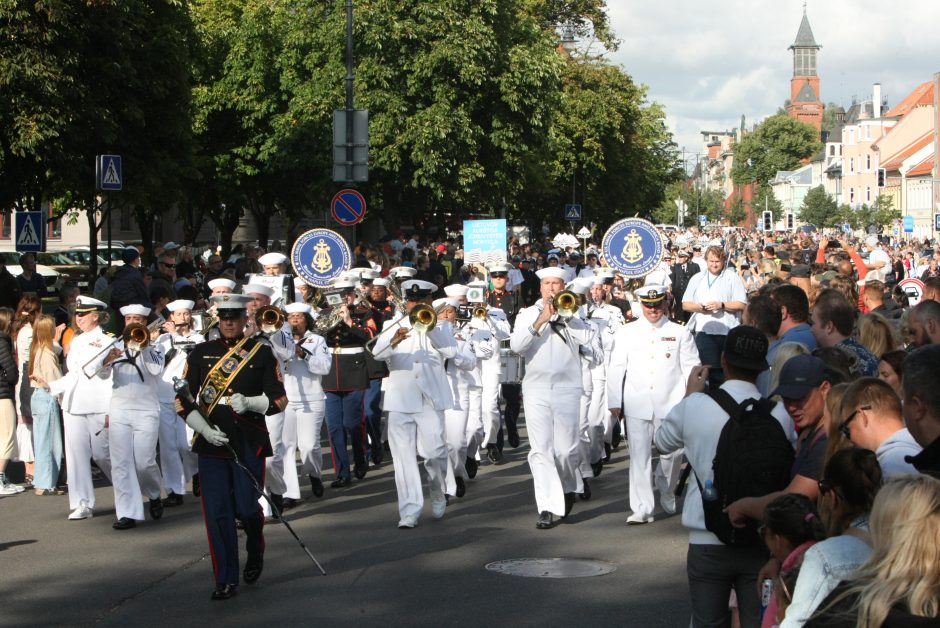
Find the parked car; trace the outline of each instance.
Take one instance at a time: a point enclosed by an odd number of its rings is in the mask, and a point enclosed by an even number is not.
[[[56,295],[62,283],[61,274],[57,271],[39,262],[37,257],[37,266],[36,271],[44,278],[47,291],[49,295]],[[19,262],[22,253],[15,251],[5,250],[0,252],[0,256],[3,259],[7,269],[12,275],[17,276],[23,272]]]
[[[121,256],[125,247],[122,242],[112,241],[112,245],[109,252],[106,242],[99,242],[97,249],[98,258],[105,260],[103,265],[107,265],[108,254],[110,253],[111,265],[116,266],[124,265]],[[90,247],[86,246],[74,246],[59,252],[84,254],[86,266],[90,258]]]
[[[88,251],[65,250],[41,253],[37,254],[37,262],[55,270],[63,276],[63,281],[71,281],[84,291],[88,289],[91,281],[89,264],[91,257]],[[98,256],[97,261],[99,270],[108,264],[105,260]]]

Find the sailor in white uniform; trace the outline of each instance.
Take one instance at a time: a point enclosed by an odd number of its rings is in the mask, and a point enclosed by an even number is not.
[[[632,513],[627,520],[627,524],[642,524],[654,521],[654,502],[652,460],[652,435],[670,409],[684,397],[687,379],[693,368],[701,364],[694,340],[687,328],[668,320],[665,286],[647,285],[635,291],[640,302],[643,315],[633,322],[623,326],[616,332],[607,375],[607,404],[611,414],[618,418],[623,413],[626,417],[627,434],[630,447],[629,496]],[[668,455],[660,455],[660,463],[656,470],[656,482],[663,510],[670,514],[675,512],[675,491],[682,455],[681,451]]]
[[[142,496],[149,498],[149,511],[154,521],[162,517],[164,507],[160,498],[162,478],[156,460],[156,450],[160,425],[158,393],[157,388],[164,365],[164,354],[161,346],[149,340],[150,331],[146,327],[151,308],[141,305],[127,305],[120,310],[125,322],[124,339],[109,353],[100,376],[112,379],[113,388],[109,413],[109,445],[112,463],[112,479],[117,520],[112,527],[117,530],[135,528],[137,520],[144,520]],[[128,331],[133,324],[143,327],[144,341],[140,343],[132,339]]]
[[[580,476],[579,431],[580,402],[582,393],[581,348],[589,352],[592,332],[578,315],[566,319],[555,310],[553,297],[564,288],[566,273],[562,269],[550,267],[538,271],[542,300],[518,313],[510,341],[511,350],[525,358],[526,370],[522,384],[525,416],[531,450],[528,459],[534,482],[536,503],[539,516],[536,526],[541,530],[555,526],[554,516],[565,517],[571,511],[576,494],[584,491]]]
[[[300,473],[308,476],[314,497],[322,497],[324,490],[322,479],[321,431],[325,417],[325,398],[321,383],[321,377],[329,372],[331,360],[324,338],[311,331],[313,321],[311,307],[303,302],[286,305],[287,321],[291,327],[296,348],[294,356],[285,363],[284,384],[288,402],[285,412],[282,439],[284,444],[286,499],[300,499],[298,472],[294,463],[297,450],[300,454]]]
[[[103,378],[96,375],[108,353],[105,349],[114,342],[114,338],[104,332],[100,325],[107,322],[107,305],[102,301],[86,296],[78,296],[76,304],[76,324],[82,333],[73,338],[66,360],[67,372],[61,379],[49,382],[51,395],[61,394],[65,437],[65,453],[68,464],[68,494],[71,520],[80,520],[92,517],[95,504],[95,497],[90,460],[94,461],[104,474],[111,480],[111,462],[109,450],[107,420],[112,384],[108,373]]]
[[[399,528],[410,529],[416,526],[423,507],[423,493],[417,459],[418,451],[425,459],[433,518],[443,518],[446,506],[445,484],[447,464],[447,451],[444,433],[444,411],[454,407],[453,395],[444,370],[444,361],[457,356],[457,343],[449,323],[445,322],[426,330],[414,329],[407,315],[386,322],[373,348],[376,359],[388,361],[390,373],[383,403],[388,413],[388,436],[393,459],[400,517]],[[428,304],[437,288],[435,284],[421,280],[407,280],[402,285],[408,313],[420,304]]]
[[[206,340],[202,335],[192,330],[192,309],[195,303],[190,300],[176,300],[166,305],[171,317],[164,325],[165,332],[155,341],[163,352],[165,365],[158,384],[158,394],[160,418],[159,439],[160,463],[166,495],[164,506],[182,505],[186,484],[197,472],[197,457],[190,450],[193,433],[175,411],[176,393],[173,388],[174,378],[183,378],[186,359],[191,349]]]

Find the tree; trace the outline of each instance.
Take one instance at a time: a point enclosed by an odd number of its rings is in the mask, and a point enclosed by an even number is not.
[[[825,191],[824,187],[820,185],[809,190],[804,198],[803,203],[798,212],[799,221],[812,224],[820,228],[839,226],[843,220],[842,211],[837,205],[834,199]]]
[[[786,115],[777,114],[766,119],[758,125],[752,133],[746,135],[738,142],[734,144],[734,164],[732,170],[733,181],[737,184],[745,184],[755,182],[762,187],[774,178],[777,172],[793,170],[819,150],[820,144],[817,131],[814,127],[793,119]]]
[[[871,226],[882,228],[889,226],[902,217],[901,212],[893,207],[893,197],[886,195],[879,195],[872,205],[864,204],[856,210],[847,205],[840,206],[840,222],[846,222],[854,229],[866,230]]]
[[[736,197],[732,202],[729,212],[729,222],[731,226],[737,226],[742,224],[747,218],[747,212],[742,198]]]
[[[831,133],[834,129],[837,123],[836,117],[836,113],[841,107],[838,103],[830,102],[825,105],[822,119],[821,130],[824,133]]]

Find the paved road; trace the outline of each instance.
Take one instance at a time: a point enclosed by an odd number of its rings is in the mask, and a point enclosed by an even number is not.
[[[0,500],[0,626],[202,626],[428,626],[688,626],[689,609],[685,569],[686,536],[676,515],[645,526],[625,526],[628,458],[622,445],[596,482],[592,501],[578,503],[569,519],[552,530],[538,531],[525,441],[520,449],[508,450],[502,465],[484,464],[463,499],[452,501],[443,520],[432,520],[428,505],[417,529],[400,532],[391,464],[387,462],[347,490],[327,490],[322,500],[310,497],[287,515],[289,520],[327,570],[328,577],[320,574],[281,524],[266,526],[266,568],[259,582],[225,603],[208,601],[213,581],[200,505],[190,496],[182,507],[167,509],[164,519],[121,532],[110,529],[114,518],[112,489],[98,488],[96,516],[89,521],[69,522],[67,497],[36,497],[29,492]],[[573,579],[521,578],[486,571],[491,561],[529,557],[593,558],[611,562],[617,570],[603,576]]]

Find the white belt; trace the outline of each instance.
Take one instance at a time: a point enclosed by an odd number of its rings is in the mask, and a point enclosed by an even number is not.
[[[330,348],[330,352],[335,355],[340,354],[358,354],[364,352],[364,347],[337,347],[335,348]]]

